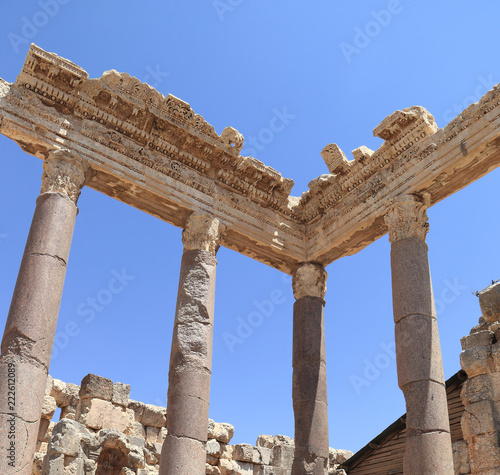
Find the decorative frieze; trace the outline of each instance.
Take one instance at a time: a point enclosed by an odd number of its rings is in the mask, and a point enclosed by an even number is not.
[[[229,227],[223,245],[291,274],[301,262],[314,261],[326,265],[343,256],[355,253],[387,232],[384,216],[393,200],[408,194],[429,195],[429,207],[500,165],[499,115],[500,88],[495,88],[461,114],[442,130],[438,129],[431,114],[422,107],[411,107],[391,114],[373,132],[385,141],[375,152],[362,145],[351,152],[354,159],[349,159],[336,144],[327,145],[321,153],[330,172],[310,181],[308,190],[299,197],[289,196],[294,183],[257,159],[239,155],[245,139],[233,127],[226,127],[220,135],[185,102],[171,95],[166,96],[127,74],[109,70],[99,79],[89,79],[86,72],[69,61],[32,45],[22,71],[14,85],[0,80],[0,132],[14,140],[29,153],[45,158],[47,150],[62,147],[85,159],[96,173],[88,185],[175,225],[185,227],[185,218],[198,209],[207,209]]]

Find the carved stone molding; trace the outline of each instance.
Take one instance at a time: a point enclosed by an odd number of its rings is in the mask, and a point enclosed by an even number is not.
[[[225,228],[225,226],[216,218],[209,214],[198,212],[194,212],[189,218],[182,234],[182,239],[185,251],[188,250],[204,250],[209,252],[215,256],[219,247],[221,235]]]
[[[298,300],[305,297],[315,297],[324,300],[326,289],[327,273],[323,266],[319,264],[309,262],[303,264],[298,268],[293,276],[292,285],[295,299]]]
[[[43,164],[43,169],[41,194],[50,192],[55,193],[62,193],[66,195],[76,204],[80,195],[82,189],[90,173],[90,169],[87,163],[83,160],[73,155],[67,150],[55,150],[50,152],[48,157]]]
[[[177,226],[185,227],[185,218],[194,210],[204,209],[229,227],[223,245],[291,275],[302,262],[318,262],[325,266],[345,256],[354,254],[381,237],[388,230],[382,219],[399,195],[424,194],[429,195],[429,205],[437,203],[500,166],[500,84],[475,103],[440,130],[430,113],[419,105],[399,110],[382,121],[373,132],[385,142],[373,151],[364,146],[356,148],[348,158],[336,144],[327,145],[322,152],[329,172],[312,180],[302,196],[290,196],[294,182],[255,158],[242,156],[243,136],[229,126],[220,134],[185,102],[171,95],[166,96],[127,74],[109,71],[94,79],[72,62],[32,45],[21,72],[13,85],[0,78],[0,133],[15,141],[28,153],[38,156],[62,146],[70,147],[97,172],[85,185]]]
[[[404,239],[411,238],[416,238],[425,242],[427,233],[429,228],[427,213],[427,205],[420,199],[413,195],[406,195],[395,200],[384,217],[385,222],[389,229],[389,239],[392,244]]]

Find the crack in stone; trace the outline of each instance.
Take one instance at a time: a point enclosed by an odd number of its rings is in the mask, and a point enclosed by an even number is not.
[[[63,267],[67,267],[67,265],[66,261],[58,256],[53,255],[46,253],[31,253],[30,256],[39,257],[41,256],[46,257],[50,257],[56,259]]]

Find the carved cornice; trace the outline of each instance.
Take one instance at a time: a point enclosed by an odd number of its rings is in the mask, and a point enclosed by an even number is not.
[[[189,104],[172,95],[164,96],[152,87],[129,75],[112,70],[105,72],[100,79],[89,79],[85,71],[71,62],[32,44],[16,84],[36,94],[45,104],[82,121],[82,133],[89,138],[148,166],[156,166],[161,173],[164,167],[186,167],[211,177],[219,185],[279,211],[286,215],[290,214],[287,199],[293,186],[293,181],[282,177],[280,173],[251,157],[241,157],[240,152],[244,142],[243,136],[234,128],[227,126],[219,137],[211,125],[192,110]]]
[[[438,129],[433,117],[424,107],[416,106],[394,112],[374,129],[374,135],[384,139],[384,144],[374,152],[363,145],[352,152],[355,159],[349,161],[343,151],[335,144],[328,145],[322,150],[321,154],[331,173],[322,175],[309,183],[309,190],[302,194],[300,201],[295,208],[297,218],[307,222],[311,222],[325,214],[328,210],[337,208],[339,203],[344,203],[355,200],[355,197],[365,193],[365,188],[369,188],[369,194],[375,195],[390,182],[379,182],[374,184],[372,178],[390,167],[395,171],[400,168],[405,166],[408,160],[401,160],[402,156],[410,157],[413,150],[426,138],[435,133]],[[341,212],[346,210],[345,204]]]
[[[219,220],[212,215],[200,212],[195,212],[190,216],[182,233],[182,239],[185,251],[194,250],[203,250],[211,253],[215,257],[220,245],[220,239],[225,227]]]
[[[319,264],[310,262],[302,264],[298,267],[293,276],[292,283],[294,296],[296,300],[306,297],[314,297],[324,300],[326,289],[327,273],[323,266]]]
[[[397,111],[382,122],[373,133],[385,141],[375,152],[363,146],[354,150],[349,160],[336,144],[327,145],[321,152],[330,172],[311,181],[308,190],[299,197],[289,196],[293,183],[255,158],[240,156],[243,138],[235,129],[228,127],[220,135],[186,103],[171,95],[165,97],[151,87],[126,74],[109,71],[98,79],[90,79],[84,70],[66,60],[33,45],[15,85],[0,80],[0,133],[14,140],[28,153],[45,158],[48,150],[64,147],[88,162],[95,174],[87,186],[180,227],[186,227],[186,217],[196,210],[207,210],[227,226],[223,241],[224,246],[290,274],[303,262],[318,262],[325,266],[343,256],[354,254],[385,234],[387,208],[400,196],[429,194],[429,206],[444,199],[500,165],[500,86],[496,87],[442,129],[438,129],[431,114],[419,106]]]
[[[73,155],[68,150],[55,150],[49,152],[48,157],[44,160],[43,167],[41,194],[46,193],[62,193],[68,196],[76,205],[82,189],[89,176],[90,169],[87,163],[83,160]]]
[[[384,218],[385,222],[389,229],[389,241],[393,244],[404,239],[415,238],[425,242],[426,237],[429,227],[427,213],[427,205],[418,197],[410,195],[397,198],[389,208]]]

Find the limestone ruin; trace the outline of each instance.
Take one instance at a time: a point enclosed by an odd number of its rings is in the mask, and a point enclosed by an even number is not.
[[[240,156],[245,138],[230,126],[219,134],[183,100],[162,94],[128,74],[109,71],[94,80],[76,64],[32,45],[17,81],[13,85],[0,79],[0,132],[18,143],[22,149],[44,161],[42,184],[3,337],[0,361],[0,452],[11,454],[15,462],[0,458],[1,473],[31,474],[40,427],[47,429],[42,413],[56,324],[81,189],[86,185],[183,229],[183,252],[170,365],[164,438],[159,461],[159,474],[202,474],[206,471],[208,410],[209,404],[216,256],[220,244],[293,276],[294,295],[293,402],[295,417],[294,455],[291,467],[271,469],[260,473],[325,474],[329,468],[325,347],[323,314],[327,275],[324,267],[343,256],[352,255],[389,232],[398,374],[407,407],[404,474],[455,474],[447,399],[426,245],[427,209],[500,165],[500,89],[498,85],[441,130],[424,107],[412,107],[394,112],[373,130],[385,143],[375,152],[363,146],[354,150],[352,161],[335,144],[327,145],[321,153],[330,173],[314,179],[301,197],[289,196],[294,182],[254,158]],[[120,435],[87,433],[80,426],[95,405],[114,404],[109,384],[89,392],[109,391],[105,397],[80,397],[74,423],[63,419],[49,443],[49,457],[67,433],[79,433],[90,454],[101,443],[102,467],[112,459],[131,465],[136,453]],[[494,373],[497,307],[490,290],[491,303],[484,303],[486,325],[466,339],[462,363],[472,381],[484,374],[485,365]],[[483,468],[484,452],[497,449],[491,430],[499,421],[493,402],[489,413],[483,400],[472,397],[464,404],[486,411],[480,424],[469,423],[467,435],[470,473],[497,473],[500,463]],[[81,473],[112,473],[87,462],[75,447],[67,462]],[[487,377],[491,395],[487,401],[495,401],[496,379]],[[7,438],[13,427],[16,434],[15,442]],[[15,401],[8,397],[15,385]]]

